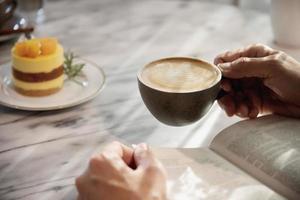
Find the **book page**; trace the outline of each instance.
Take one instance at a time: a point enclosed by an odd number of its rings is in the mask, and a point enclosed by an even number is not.
[[[188,149],[163,149],[154,149],[155,155],[161,160],[167,171],[168,175],[168,199],[173,200],[203,200],[201,199],[210,200],[260,200],[280,200],[284,198],[253,178],[212,151],[206,148]]]
[[[238,123],[224,130],[214,138],[210,148],[219,154],[259,180],[277,192],[290,199],[300,199],[300,119],[288,118],[274,115],[270,115],[251,120],[246,120]]]

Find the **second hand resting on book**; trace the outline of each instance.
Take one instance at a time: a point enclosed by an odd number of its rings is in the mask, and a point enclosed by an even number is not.
[[[220,68],[225,79],[221,83],[221,88],[228,93],[218,101],[221,108],[230,116],[236,115],[247,118],[256,118],[258,114],[267,113],[272,113],[295,117],[300,117],[300,63],[286,54],[263,45],[258,44],[234,51],[227,52],[216,57],[215,63]],[[131,148],[117,142],[114,142],[104,149],[102,153],[96,155],[91,159],[88,167],[84,174],[76,179],[76,185],[79,195],[77,200],[94,200],[103,199],[118,200],[122,199],[139,200],[166,200],[166,178],[165,171],[161,164],[154,156],[150,149],[144,144],[138,145],[136,149]]]

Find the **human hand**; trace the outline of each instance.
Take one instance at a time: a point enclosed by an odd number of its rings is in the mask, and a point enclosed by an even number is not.
[[[134,149],[128,147],[118,142],[113,142],[104,149],[102,153],[93,156],[89,163],[88,169],[81,176],[76,179],[76,186],[79,193],[78,200],[155,200],[166,200],[166,174],[161,164],[154,156],[149,147],[145,144],[140,144]]]
[[[221,82],[221,88],[227,92],[227,95],[218,100],[219,105],[225,110],[228,116],[236,115],[243,117],[255,118],[260,113],[273,113],[296,117],[300,117],[300,63],[283,52],[274,50],[266,46],[260,44],[256,44],[236,51],[227,52],[216,57],[214,62],[221,70],[224,78]]]

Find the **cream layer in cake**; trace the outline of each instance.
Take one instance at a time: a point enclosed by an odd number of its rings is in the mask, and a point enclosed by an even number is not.
[[[14,84],[15,86],[24,90],[46,90],[54,88],[61,88],[63,84],[64,79],[64,75],[62,75],[57,78],[48,81],[38,82],[27,82],[23,81],[13,78]]]

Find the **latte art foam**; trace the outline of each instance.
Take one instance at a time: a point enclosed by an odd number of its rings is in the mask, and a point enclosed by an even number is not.
[[[216,81],[218,75],[215,69],[209,65],[204,63],[185,61],[165,61],[158,63],[154,63],[147,66],[142,72],[141,76],[145,84],[153,88],[164,91],[171,92],[191,92],[201,90],[208,88],[213,85]]]

